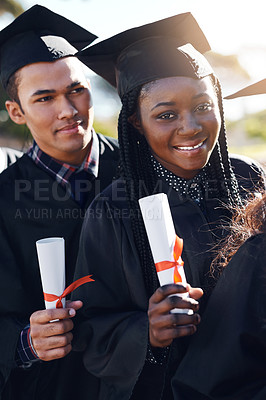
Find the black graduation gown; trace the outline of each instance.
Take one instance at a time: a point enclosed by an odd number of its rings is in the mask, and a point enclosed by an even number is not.
[[[78,288],[73,294],[73,298],[84,300],[84,306],[80,313],[84,320],[77,325],[75,349],[84,352],[84,363],[89,372],[102,379],[99,399],[118,400],[129,399],[133,389],[144,367],[148,340],[148,320],[147,316],[148,300],[140,264],[131,228],[130,215],[126,199],[123,180],[118,180],[103,192],[92,204],[85,219],[81,236],[80,246],[75,275],[75,279],[90,273],[96,281]],[[208,274],[212,257],[211,250],[215,241],[214,231],[223,217],[227,217],[227,213],[216,200],[206,199],[204,214],[193,201],[179,197],[176,192],[162,183],[162,189],[168,196],[177,235],[184,239],[184,250],[182,256],[184,263],[187,280],[192,286],[201,287],[208,293],[211,283]],[[252,187],[249,178],[251,174],[256,182],[259,174],[248,165],[239,161],[235,171]],[[160,399],[160,388],[148,396],[142,395],[148,399]],[[179,339],[182,353],[183,340]]]
[[[244,400],[266,400],[266,251],[266,235],[262,234],[251,238],[242,245],[224,271],[211,295],[197,332],[192,338],[187,352],[178,368],[172,381],[176,400],[194,399]]]
[[[77,397],[81,400],[83,391],[85,397],[86,391],[80,386],[79,379],[83,373],[87,380],[86,385],[93,393],[96,389],[94,380],[82,367],[81,356],[73,352],[64,359],[48,362],[36,362],[29,369],[15,368],[14,359],[19,333],[28,323],[29,317],[34,311],[44,309],[44,303],[35,244],[36,240],[46,237],[57,236],[65,238],[66,252],[66,280],[67,285],[73,281],[73,275],[78,249],[80,232],[86,209],[96,195],[112,182],[116,174],[119,156],[117,140],[98,135],[100,160],[98,177],[90,179],[90,190],[85,207],[81,208],[70,196],[52,177],[39,167],[26,155],[21,158],[0,175],[0,266],[1,270],[0,291],[0,384],[2,389],[11,369],[13,370],[4,390],[3,399],[53,399],[60,400],[64,394],[75,397],[73,390],[77,388]]]

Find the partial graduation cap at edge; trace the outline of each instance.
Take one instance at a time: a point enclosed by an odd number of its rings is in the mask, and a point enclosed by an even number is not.
[[[62,16],[53,12],[45,7],[38,5],[34,5],[15,19],[15,20],[0,32],[0,75],[3,86],[5,88],[11,75],[19,69],[29,64],[40,62],[50,62],[60,58],[76,54],[78,50],[80,50],[95,40],[97,36]]]
[[[228,99],[232,99],[247,96],[262,94],[265,94],[266,92],[266,79],[264,79],[260,81],[250,85],[232,94],[225,97],[223,98]]]
[[[207,40],[197,22],[190,12],[188,12],[171,17],[125,31],[84,49],[77,54],[78,58],[92,70],[109,82],[112,86],[116,87],[121,98],[132,89],[147,82],[166,77],[183,75],[195,77],[195,72],[199,77],[203,77],[214,72],[205,58],[199,53],[205,53],[211,49]],[[179,47],[185,45],[182,50]],[[194,65],[188,66],[189,63]]]

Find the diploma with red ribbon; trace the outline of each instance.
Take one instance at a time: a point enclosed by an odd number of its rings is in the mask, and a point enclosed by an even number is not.
[[[159,281],[161,286],[170,283],[181,283],[185,285],[187,284],[181,256],[183,248],[183,240],[176,235],[170,208],[167,196],[164,192],[139,199],[139,203],[151,249]],[[174,309],[173,312],[190,313],[190,310],[184,309]],[[188,297],[187,293],[180,295],[183,297]]]
[[[72,292],[77,288],[85,283],[89,282],[94,281],[91,277],[93,275],[88,275],[86,276],[81,278],[75,281],[66,288],[60,296],[52,294],[46,293],[44,291],[44,298],[46,302],[52,302],[56,301],[56,308],[63,308],[63,306],[62,302],[65,297]]]
[[[51,237],[49,238],[41,239],[36,242],[37,251],[41,278],[46,309],[55,308],[60,308],[65,307],[65,297],[82,284],[93,281],[90,275],[81,278],[74,282],[65,289],[65,245],[64,238],[56,237]]]

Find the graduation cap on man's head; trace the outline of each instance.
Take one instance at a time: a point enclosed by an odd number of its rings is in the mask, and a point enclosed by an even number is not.
[[[230,95],[225,97],[225,99],[233,99],[235,98],[247,96],[261,94],[265,94],[266,92],[266,79],[264,79],[260,81],[250,85]]]
[[[84,49],[77,54],[78,58],[83,62],[91,69],[106,80],[112,85],[117,87],[120,97],[134,88],[147,82],[166,77],[173,76],[183,76],[202,77],[208,75],[213,72],[206,59],[200,54],[210,50],[210,46],[205,36],[192,14],[188,12],[125,31]]]
[[[76,52],[89,44],[98,37],[83,28],[62,16],[51,11],[45,7],[39,5],[35,5],[20,15],[10,24],[0,32],[0,77],[5,88],[11,75],[19,69],[29,64],[40,62],[50,62],[63,57],[74,55]]]

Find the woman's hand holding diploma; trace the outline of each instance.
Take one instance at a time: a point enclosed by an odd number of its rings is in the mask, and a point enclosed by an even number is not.
[[[196,313],[199,308],[199,303],[196,301],[204,294],[201,288],[193,288],[189,285],[175,284],[170,284],[159,287],[151,297],[149,301],[148,315],[149,321],[149,339],[152,347],[165,347],[170,345],[175,338],[192,335],[196,332],[196,328],[200,321],[200,316]],[[173,308],[184,309],[191,309],[194,314],[180,313],[170,313]],[[189,292],[189,297],[171,296],[169,295],[185,293]]]

